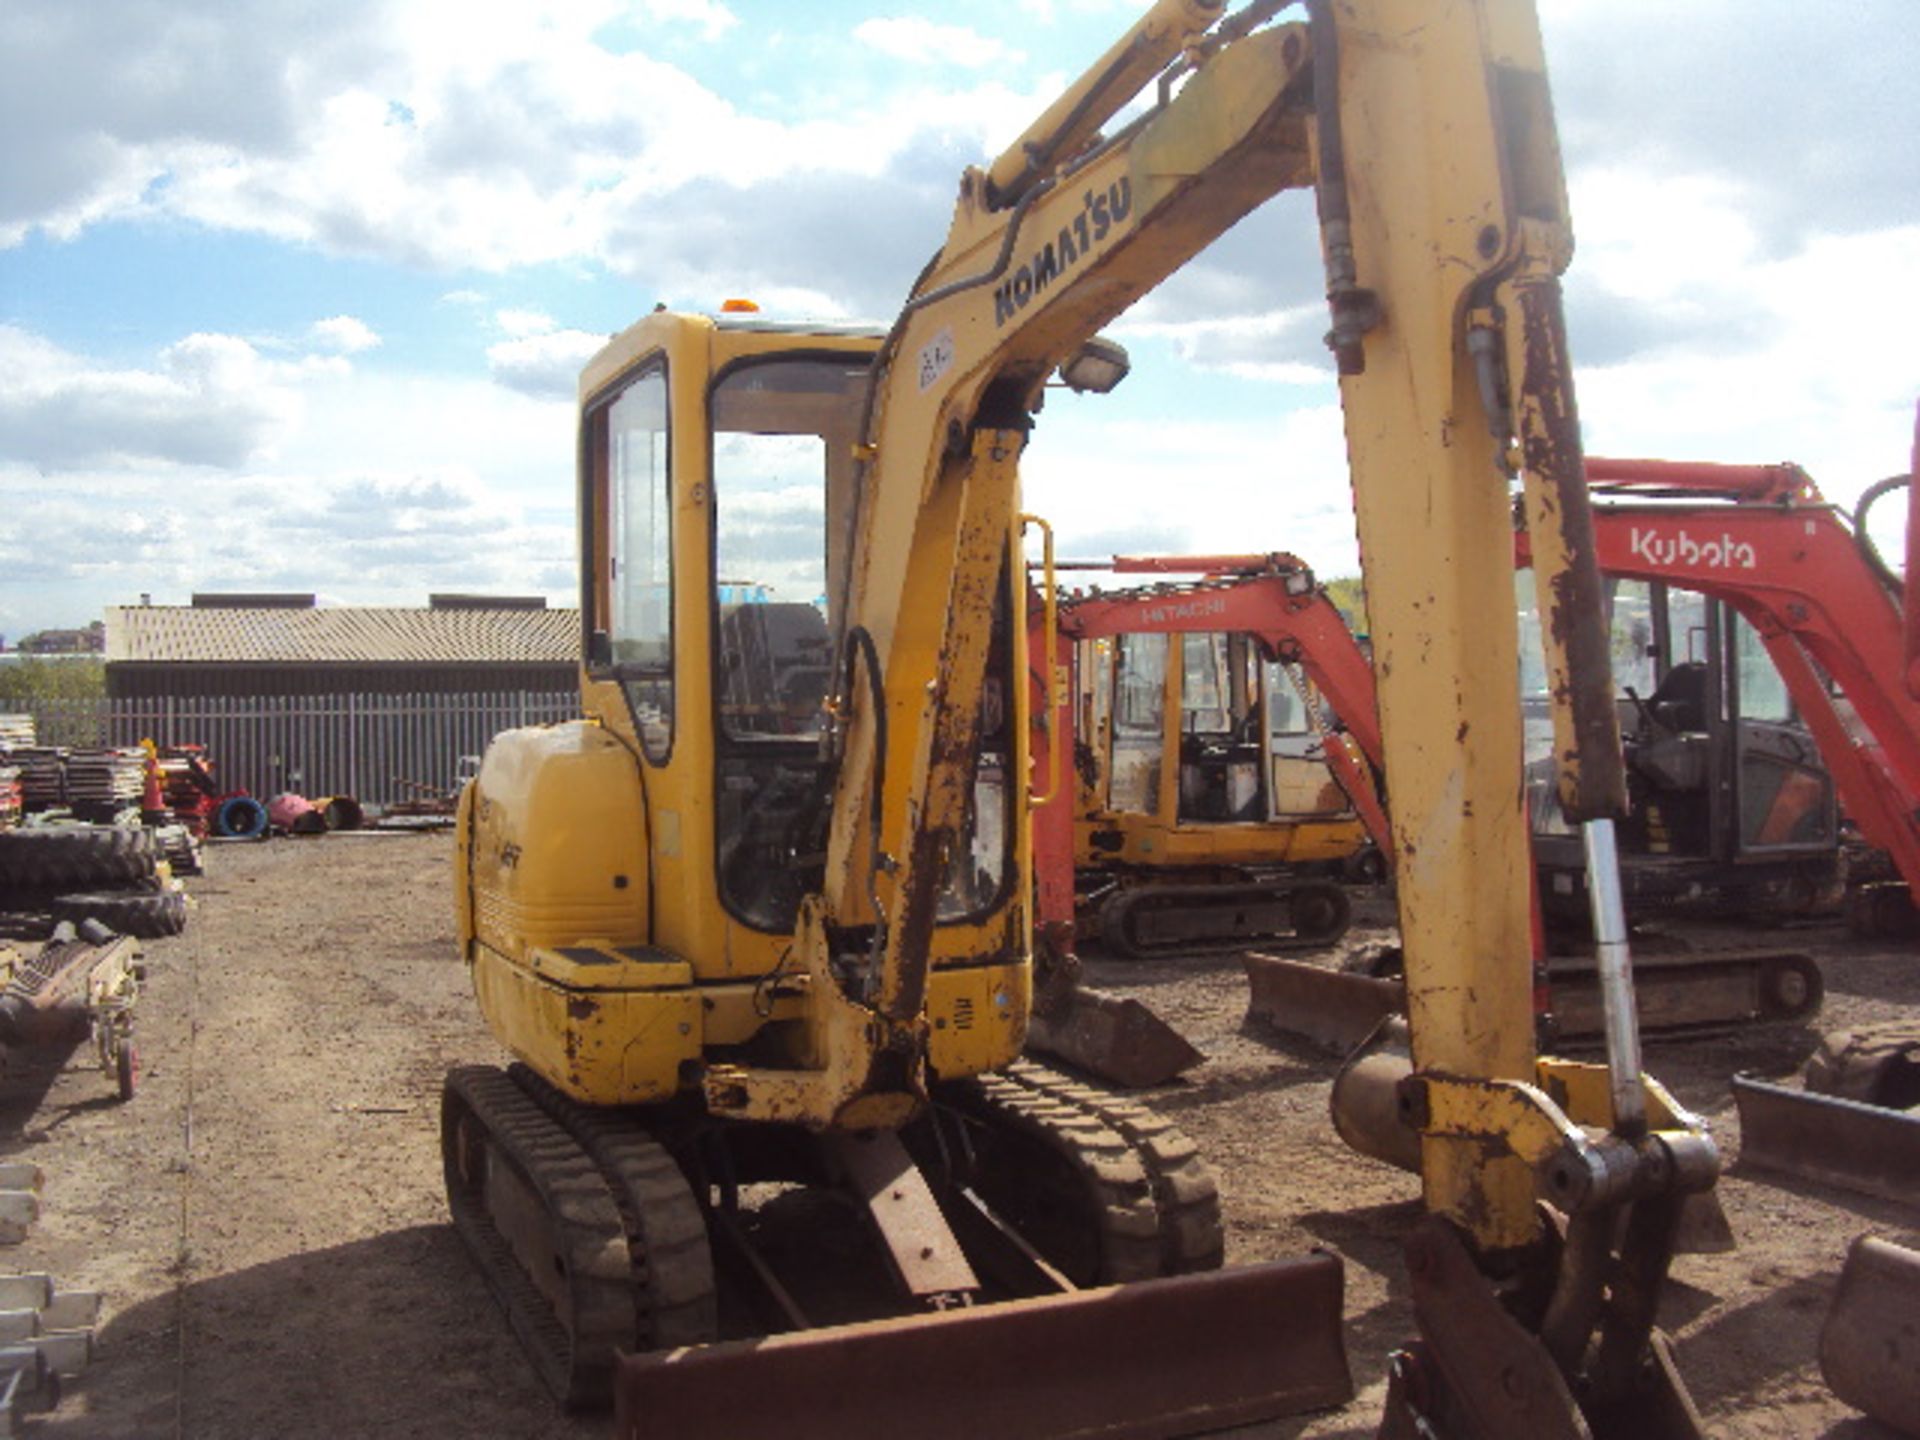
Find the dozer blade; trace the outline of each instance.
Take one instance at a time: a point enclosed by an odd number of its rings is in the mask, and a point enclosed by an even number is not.
[[[1850,1246],[1837,1293],[1820,1336],[1819,1357],[1823,1378],[1838,1398],[1906,1435],[1920,1435],[1920,1253],[1875,1237],[1859,1236]]]
[[[1404,988],[1399,981],[1352,974],[1309,963],[1251,952],[1242,957],[1250,987],[1248,1016],[1266,1021],[1278,1029],[1301,1036],[1337,1054],[1346,1055],[1367,1038],[1385,1018],[1404,1007]]]
[[[1029,1021],[1027,1048],[1057,1057],[1081,1071],[1122,1087],[1143,1088],[1166,1084],[1204,1060],[1204,1055],[1142,1002],[1076,986],[1058,1004],[1043,1013],[1037,1009]]]
[[[1821,971],[1810,957],[1789,951],[1635,960],[1634,981],[1643,1034],[1683,1034],[1755,1022],[1788,1022],[1806,1019],[1819,1009],[1824,989]],[[1250,983],[1249,1015],[1342,1055],[1365,1039],[1386,1016],[1403,1011],[1405,990],[1399,980],[1358,975],[1270,955],[1250,954],[1244,960]],[[1562,1041],[1592,1041],[1605,1033],[1597,970],[1589,963],[1556,961],[1549,972],[1554,1033]]]
[[[1303,1258],[1009,1303],[622,1358],[616,1381],[616,1434],[626,1440],[731,1440],[744,1435],[779,1434],[786,1440],[844,1440],[848,1436],[910,1433],[918,1440],[1044,1440],[1130,1440],[1199,1433],[1342,1405],[1354,1394],[1341,1336],[1343,1267],[1334,1255],[1318,1253]]]
[[[1915,1177],[1920,1175],[1920,1115],[1762,1082],[1737,1074],[1732,1082],[1741,1125],[1740,1163],[1908,1204],[1920,1201]]]

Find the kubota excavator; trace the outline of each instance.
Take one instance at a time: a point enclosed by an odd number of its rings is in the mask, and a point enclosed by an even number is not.
[[[1261,201],[1289,186],[1315,189],[1378,670],[1416,1067],[1404,1091],[1422,1134],[1427,1217],[1408,1243],[1417,1341],[1395,1356],[1382,1435],[1697,1434],[1698,1423],[1652,1321],[1682,1195],[1713,1185],[1718,1158],[1702,1127],[1641,1072],[1609,831],[1625,796],[1557,280],[1572,246],[1536,19],[1529,0],[1309,0],[1303,22],[1264,0],[1227,17],[1215,0],[1161,0],[994,164],[964,172],[949,234],[885,336],[660,312],[612,340],[583,375],[580,463],[586,721],[500,737],[462,798],[457,849],[460,938],[485,1018],[519,1063],[454,1070],[444,1091],[443,1146],[453,1216],[549,1382],[570,1400],[613,1390],[622,1434],[843,1436],[909,1425],[921,1436],[1187,1433],[1344,1400],[1337,1261],[1328,1256],[1193,1275],[1219,1261],[1217,1200],[1193,1152],[1144,1113],[1016,1062],[1029,1006],[1031,913],[1017,466],[1047,379],[1110,387],[1119,357],[1095,332]],[[1604,1067],[1534,1054],[1515,630],[1504,561],[1517,485],[1552,617],[1546,636],[1566,808],[1589,834],[1611,1025]],[[918,1316],[717,1342],[716,1247],[793,1323],[821,1319],[753,1243],[756,1186],[830,1185],[855,1198]],[[776,521],[806,516],[806,544],[790,546]],[[1144,112],[1101,133],[1148,86]]]

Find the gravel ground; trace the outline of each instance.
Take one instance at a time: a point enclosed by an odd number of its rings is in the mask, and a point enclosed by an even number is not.
[[[93,1370],[28,1433],[52,1437],[568,1437],[606,1434],[607,1421],[556,1415],[445,1221],[437,1154],[437,1087],[448,1064],[501,1058],[479,1019],[452,949],[445,835],[345,836],[212,848],[186,936],[146,946],[150,978],[137,1015],[144,1085],[124,1107],[83,1047],[64,1064],[9,1055],[0,1074],[0,1154],[36,1161],[47,1174],[42,1219],[0,1268],[51,1271],[65,1287],[97,1288],[107,1297]],[[1325,1120],[1332,1062],[1244,1024],[1245,982],[1234,956],[1134,965],[1091,962],[1096,981],[1146,998],[1210,1057],[1184,1082],[1147,1097],[1194,1136],[1220,1173],[1232,1262],[1332,1247],[1347,1259],[1347,1341],[1361,1396],[1342,1412],[1264,1429],[1269,1435],[1371,1436],[1378,1418],[1385,1355],[1410,1327],[1398,1245],[1419,1212],[1416,1180],[1346,1151]],[[1648,1067],[1710,1122],[1730,1167],[1720,1192],[1741,1244],[1732,1254],[1681,1257],[1665,1307],[1683,1370],[1715,1436],[1864,1438],[1882,1433],[1827,1394],[1814,1363],[1815,1341],[1847,1242],[1863,1230],[1918,1244],[1915,1212],[1825,1189],[1774,1189],[1742,1171],[1728,1077],[1737,1069],[1786,1076],[1811,1052],[1812,1031],[1776,1028],[1705,1041],[1648,1044]],[[1826,1025],[1894,1016],[1920,1002],[1920,971],[1911,952],[1864,950],[1832,926],[1768,938],[1819,953],[1827,972]],[[1362,907],[1362,921],[1386,918],[1378,900]]]

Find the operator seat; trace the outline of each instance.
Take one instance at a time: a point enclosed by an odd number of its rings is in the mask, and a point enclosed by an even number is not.
[[[1685,733],[1705,731],[1708,727],[1708,668],[1705,662],[1691,661],[1672,666],[1647,701],[1647,711],[1657,724],[1670,731]]]

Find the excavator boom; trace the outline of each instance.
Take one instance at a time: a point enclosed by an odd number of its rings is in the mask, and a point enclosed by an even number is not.
[[[1304,24],[1264,0],[1226,20],[1218,0],[1160,0],[996,162],[963,173],[948,234],[884,336],[657,313],[611,341],[582,376],[583,698],[593,721],[501,737],[460,805],[459,933],[488,1022],[522,1065],[455,1071],[443,1107],[443,1150],[455,1218],[561,1396],[589,1402],[610,1373],[622,1415],[725,1414],[758,1373],[857,1375],[913,1415],[922,1356],[953,1367],[988,1424],[1005,1349],[954,1337],[1024,1333],[1018,1363],[1074,1387],[1072,1335],[1105,1336],[1148,1395],[1046,1433],[1172,1433],[1337,1401],[1351,1388],[1336,1344],[1301,1349],[1299,1370],[1238,1397],[1244,1306],[1334,1330],[1338,1296],[1325,1263],[1240,1273],[1215,1308],[1197,1278],[1221,1262],[1218,1195],[1189,1143],[1148,1114],[1016,1057],[1032,1005],[1031,806],[1018,536],[1020,459],[1049,377],[1110,386],[1117,356],[1095,332],[1282,189],[1314,188],[1370,606],[1403,926],[1428,1229],[1416,1249],[1422,1312],[1477,1318],[1408,1349],[1383,1433],[1495,1404],[1456,1342],[1548,1379],[1549,1435],[1686,1405],[1650,1326],[1681,1194],[1711,1185],[1717,1160],[1699,1125],[1641,1074],[1616,894],[1601,884],[1609,1065],[1583,1068],[1534,1055],[1514,619],[1502,563],[1513,494],[1522,496],[1544,603],[1561,797],[1603,879],[1625,787],[1557,279],[1573,248],[1532,0],[1306,0]],[[740,1197],[759,1180],[836,1188],[853,1199],[901,1296],[931,1312],[1058,1291],[1035,1307],[806,1334],[737,1352],[714,1347],[717,1286],[736,1271],[792,1326],[812,1318],[756,1248]],[[770,495],[796,452],[820,466],[822,567],[733,579],[739,495]],[[1489,1278],[1520,1272],[1551,1302],[1516,1320]],[[1145,1361],[1170,1325],[1202,1363],[1173,1373]],[[1543,1198],[1572,1218],[1561,1257],[1540,1218]],[[618,1360],[691,1339],[686,1353]]]

